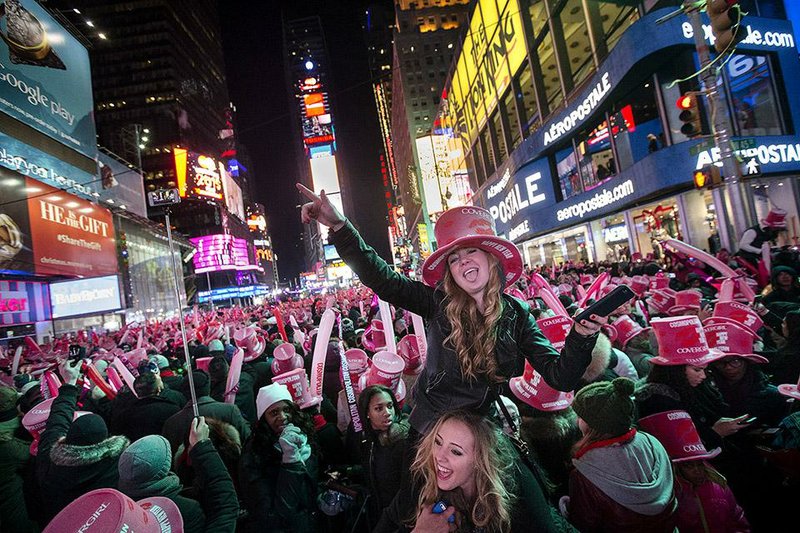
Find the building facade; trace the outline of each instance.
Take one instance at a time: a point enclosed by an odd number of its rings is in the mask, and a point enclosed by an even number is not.
[[[798,209],[800,152],[795,129],[800,117],[800,98],[791,88],[800,78],[796,39],[780,0],[741,1],[747,15],[741,28],[746,37],[721,65],[717,86],[722,108],[731,116],[734,146],[742,163],[742,181],[728,178],[720,188],[698,190],[693,183],[694,171],[719,161],[719,153],[708,137],[688,138],[682,134],[677,101],[685,93],[702,89],[694,73],[700,69],[692,28],[685,15],[657,22],[681,3],[674,1],[623,2],[576,0],[480,0],[471,11],[470,32],[461,43],[446,84],[447,100],[440,105],[438,115],[451,147],[453,172],[466,172],[476,192],[475,203],[490,209],[500,233],[517,243],[530,266],[567,262],[629,259],[634,253],[659,258],[662,253],[660,240],[672,237],[713,252],[723,247],[735,250],[740,228],[756,223],[774,206],[788,211],[788,244],[800,236]],[[701,97],[702,132],[709,135],[711,119],[707,98]],[[737,195],[743,198],[746,221],[733,220],[731,205]],[[709,45],[713,38],[707,17],[703,14],[704,36]]]

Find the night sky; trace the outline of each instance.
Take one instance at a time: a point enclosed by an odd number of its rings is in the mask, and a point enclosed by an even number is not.
[[[355,205],[360,206],[351,218],[367,241],[385,258],[389,257],[385,208],[379,162],[381,141],[368,69],[366,45],[361,26],[367,1],[355,0],[343,1],[260,2],[229,0],[219,4],[229,95],[236,107],[239,141],[247,147],[253,163],[254,200],[265,205],[268,226],[278,258],[278,267],[281,280],[291,280],[303,270],[302,226],[297,206],[301,199],[294,186],[298,166],[296,161],[302,152],[302,140],[293,136],[289,105],[297,105],[287,96],[282,51],[281,20],[316,15],[322,17],[331,63],[331,95],[340,173],[348,176],[352,187],[343,194],[351,194]]]

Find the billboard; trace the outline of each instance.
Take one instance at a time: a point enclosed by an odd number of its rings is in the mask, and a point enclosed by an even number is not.
[[[67,31],[61,26],[35,0],[6,0],[3,4],[3,20],[0,43],[0,110],[50,137],[91,158],[96,156],[96,132],[93,115],[93,98],[89,56],[87,50]]]
[[[32,323],[51,319],[50,302],[48,287],[46,283],[19,281],[0,281],[0,326],[12,326]]]
[[[241,188],[232,177],[227,170],[223,170],[222,172],[226,206],[229,212],[237,216],[241,221],[245,221],[245,214],[243,202],[243,197]]]
[[[336,155],[316,157],[309,160],[311,171],[314,192],[318,194],[324,189],[327,195],[340,212],[344,214],[336,164]],[[320,228],[323,239],[327,241],[328,228],[322,227]]]
[[[222,176],[225,172],[223,164],[210,157],[176,147],[173,151],[176,168],[176,175],[181,197],[190,197],[220,201],[224,199],[224,188]]]
[[[0,197],[4,200],[0,208],[0,270],[6,270],[47,275],[57,275],[81,277],[114,274],[118,272],[117,252],[112,216],[108,210],[35,180],[0,168]]]
[[[99,195],[100,186],[96,174],[90,173],[68,164],[56,157],[0,132],[0,165],[21,174],[38,180],[86,199],[93,200]]]
[[[341,261],[341,258],[338,253],[334,245],[330,244],[326,244],[324,247],[324,253],[325,261],[328,262],[337,261]]]
[[[321,93],[313,93],[311,94],[307,94],[303,96],[303,100],[305,109],[305,114],[308,118],[325,114],[324,95]]]
[[[466,34],[448,92],[448,104],[453,107],[453,115],[458,117],[458,131],[467,144],[475,138],[479,129],[496,106],[499,97],[510,84],[511,77],[519,69],[526,57],[526,49],[522,28],[521,12],[518,0],[479,0],[470,22],[470,31]]]
[[[246,240],[225,234],[216,234],[189,239],[196,248],[196,252],[193,257],[193,262],[196,273],[201,273],[225,270],[256,270],[260,267],[250,263],[248,251],[248,244]]]
[[[137,170],[133,169],[104,153],[100,152],[98,156],[98,170],[100,177],[99,195],[102,200],[112,200],[115,204],[143,217],[147,218],[147,210],[142,176]]]
[[[257,296],[263,296],[269,293],[268,287],[264,285],[252,285],[250,286],[231,287],[219,289],[213,289],[209,291],[199,291],[197,295],[198,304],[210,301],[224,300],[234,298]]]
[[[50,297],[52,308],[52,318],[55,319],[120,310],[122,306],[118,275],[102,277],[83,279],[50,284]]]

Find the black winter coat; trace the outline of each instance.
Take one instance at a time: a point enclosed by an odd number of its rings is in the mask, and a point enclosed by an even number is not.
[[[146,435],[159,435],[166,420],[181,410],[181,406],[177,405],[170,400],[161,396],[156,396],[138,399],[125,409],[120,412],[116,412],[112,420],[112,433],[124,435],[133,442]]]
[[[317,497],[318,459],[314,451],[305,463],[282,464],[281,459],[281,452],[276,449],[272,439],[256,426],[252,436],[245,445],[240,462],[239,477],[242,498],[249,512],[249,519],[244,530],[262,533],[314,533],[319,531]]]
[[[71,425],[79,393],[78,387],[66,384],[60,387],[58,396],[52,405],[46,428],[40,439],[36,461],[37,477],[43,495],[42,504],[44,514],[43,518],[48,522],[65,507],[83,494],[99,488],[116,488],[118,481],[118,458],[129,444],[128,439],[123,436],[112,436],[95,445],[85,446],[67,445],[63,440]]]
[[[426,365],[419,376],[414,391],[414,408],[410,417],[411,426],[417,431],[424,434],[435,420],[447,411],[463,408],[489,415],[494,399],[487,377],[479,376],[473,383],[463,377],[455,351],[442,343],[450,333],[451,327],[444,313],[443,292],[397,273],[366,244],[352,225],[348,221],[345,226],[329,235],[338,253],[366,285],[385,301],[419,315],[429,321]],[[597,336],[584,337],[571,330],[560,355],[539,330],[527,304],[503,293],[503,311],[499,325],[495,352],[497,360],[498,374],[506,380],[502,388],[507,388],[507,379],[523,374],[525,359],[541,374],[547,383],[557,390],[572,391],[588,365]]]

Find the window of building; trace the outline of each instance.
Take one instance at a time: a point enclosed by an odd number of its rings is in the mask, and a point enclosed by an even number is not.
[[[563,199],[567,199],[583,192],[583,187],[578,169],[577,160],[573,147],[571,146],[555,154],[556,169],[560,188]]]
[[[608,52],[612,50],[620,38],[629,26],[639,19],[639,14],[637,8],[633,6],[618,5],[610,2],[597,2],[600,15],[601,24]]]
[[[594,67],[591,44],[588,35],[588,30],[581,0],[567,0],[564,4],[559,16],[565,42],[569,65],[573,85],[577,86],[593,71]]]
[[[780,135],[785,133],[784,129],[781,124],[781,114],[774,87],[769,59],[765,56],[735,54],[726,64],[725,72],[730,91],[734,120],[738,134],[743,136],[764,135]]]
[[[506,118],[506,123],[508,124],[510,143],[510,152],[514,150],[518,147],[522,140],[522,136],[513,89],[509,89],[506,93],[502,100],[502,111]]]
[[[494,150],[491,143],[490,132],[488,126],[484,126],[483,130],[480,132],[479,137],[482,159],[483,159],[486,175],[487,177],[493,174],[497,166]]]
[[[562,88],[558,72],[554,50],[552,44],[552,40],[549,30],[543,37],[537,49],[542,75],[542,80],[545,91],[545,97],[547,101],[549,110],[558,107],[557,101],[562,98]]]
[[[502,120],[500,110],[496,109],[492,115],[490,121],[491,125],[490,130],[490,137],[492,138],[496,153],[498,157],[498,165],[504,163],[508,158],[508,144],[506,138],[506,133],[502,125]]]
[[[547,24],[548,15],[546,6],[544,0],[529,0],[528,13],[532,24],[533,34],[534,37],[538,37],[542,30]]]
[[[529,64],[525,62],[515,81],[514,85],[516,92],[516,104],[522,115],[522,133],[525,139],[535,130],[536,126],[540,121],[540,115],[535,96],[531,73]]]
[[[480,187],[486,180],[486,174],[483,163],[483,156],[479,141],[475,141],[469,154],[469,158],[473,165],[476,182],[476,188]]]
[[[623,170],[645,157],[650,153],[663,148],[665,139],[661,120],[659,116],[654,87],[652,81],[648,80],[639,85],[616,104],[609,115],[610,127],[618,157],[617,166],[619,170]]]
[[[577,135],[575,142],[577,149],[579,168],[582,179],[584,191],[591,190],[617,174],[617,167],[612,148],[606,120],[601,120],[600,123],[594,123],[592,127],[586,128]]]

